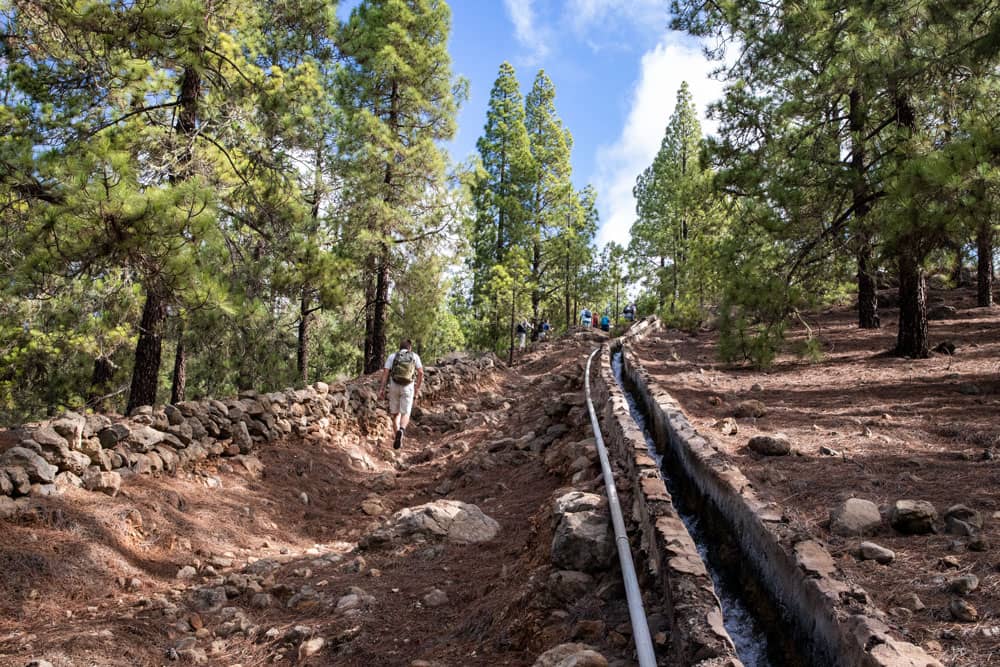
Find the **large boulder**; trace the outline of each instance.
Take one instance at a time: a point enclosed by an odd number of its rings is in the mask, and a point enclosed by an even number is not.
[[[13,447],[0,455],[0,466],[20,467],[25,471],[31,482],[46,484],[53,482],[58,471],[57,467],[48,463],[38,454],[28,449],[21,447]]]
[[[406,508],[395,513],[388,523],[365,541],[370,545],[382,542],[401,541],[422,541],[439,539],[460,544],[483,542],[493,539],[499,531],[499,524],[493,519],[482,512],[478,506],[454,500],[444,499],[414,507]]]
[[[878,532],[882,524],[882,518],[877,505],[870,501],[858,498],[849,498],[830,512],[830,530],[835,534],[847,537],[853,537],[861,535],[871,535]]]
[[[896,501],[891,512],[890,521],[893,528],[904,534],[926,534],[934,531],[934,523],[939,516],[933,504],[927,501],[903,499]]]
[[[563,514],[554,534],[551,549],[551,560],[554,565],[562,569],[589,572],[598,572],[607,567],[613,554],[613,542],[611,537],[609,516],[606,510],[585,510]]]

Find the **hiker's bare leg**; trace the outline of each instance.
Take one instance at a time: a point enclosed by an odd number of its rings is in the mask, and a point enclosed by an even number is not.
[[[396,417],[400,417],[396,421],[396,425],[397,431],[400,427],[405,430],[409,422],[410,418],[409,414],[403,414]]]

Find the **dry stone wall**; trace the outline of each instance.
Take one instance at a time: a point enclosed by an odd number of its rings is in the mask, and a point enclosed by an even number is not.
[[[778,506],[761,497],[726,453],[694,429],[676,400],[645,371],[626,346],[623,350],[623,371],[645,405],[657,444],[670,443],[671,453],[703,497],[713,504],[731,525],[733,534],[739,539],[742,554],[768,592],[787,613],[796,633],[808,644],[811,664],[850,667],[941,667],[941,663],[928,655],[920,647],[891,637],[882,612],[874,605],[866,592],[846,579],[827,550],[810,536],[805,526],[794,525]],[[662,552],[658,559],[669,561],[671,553],[655,539],[650,545]]]
[[[140,407],[127,417],[67,412],[53,419],[10,429],[0,434],[0,443],[6,442],[6,449],[0,453],[0,510],[11,507],[11,497],[57,495],[69,485],[113,495],[117,494],[124,479],[137,474],[174,473],[177,469],[210,457],[228,457],[252,470],[262,466],[253,454],[269,443],[289,435],[330,438],[339,433],[354,432],[374,438],[386,438],[390,427],[387,413],[377,399],[379,375],[331,385],[321,382],[303,388],[267,393],[246,390],[235,397],[182,402],[174,405]],[[426,367],[422,396],[430,400],[442,392],[454,391],[490,373],[499,363],[490,355],[477,358],[453,355],[433,367]]]

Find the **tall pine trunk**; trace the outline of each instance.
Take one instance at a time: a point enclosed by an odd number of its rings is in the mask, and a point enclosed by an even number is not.
[[[135,354],[127,411],[131,412],[135,407],[155,404],[162,354],[162,339],[168,312],[166,298],[153,283],[155,279],[150,279],[146,287],[146,297]],[[200,74],[194,66],[188,65],[182,72],[178,102],[179,112],[174,130],[184,148],[179,157],[177,170],[170,177],[171,182],[175,183],[187,177],[192,157],[191,147],[197,128],[198,103],[201,90]]]
[[[363,362],[362,373],[367,374],[376,371],[379,361],[374,359],[374,306],[376,295],[376,275],[377,263],[375,254],[370,252],[365,261],[364,304],[365,324],[365,333],[363,347]]]
[[[311,303],[311,296],[309,286],[303,286],[300,301],[300,313],[298,329],[297,360],[297,370],[299,378],[303,386],[308,385],[309,341],[310,326],[312,310],[310,309]]]
[[[926,250],[920,250],[922,240],[918,229],[914,229],[908,236],[904,235],[897,244],[899,271],[899,292],[900,308],[896,348],[895,353],[899,356],[915,358],[927,358],[929,354],[928,328],[926,300],[926,284],[922,264],[926,256]],[[904,94],[897,92],[894,97],[894,104],[896,111],[896,124],[911,133],[916,129],[916,114],[909,100]]]
[[[304,284],[301,289],[300,302],[300,313],[298,329],[297,356],[297,372],[303,386],[308,385],[309,339],[312,313],[318,308],[312,308],[312,298],[313,292],[310,284]],[[321,203],[323,188],[323,152],[321,144],[314,152],[314,183],[310,211],[311,227],[310,232],[314,234],[319,232]]]
[[[509,329],[509,336],[510,340],[509,344],[508,361],[508,365],[513,365],[514,345],[514,337],[516,298],[516,285],[512,284],[511,291],[511,303]]]
[[[899,255],[899,317],[897,343],[895,355],[914,358],[928,358],[929,350],[926,293],[926,282],[920,260],[914,251],[904,247]]]
[[[877,282],[873,265],[871,244],[866,238],[859,242],[857,253],[857,280],[858,302],[858,324],[860,329],[875,329],[880,328],[880,318],[878,310],[878,299]]]
[[[571,275],[572,263],[569,253],[569,249],[567,246],[565,262],[565,295],[564,293],[565,307],[566,331],[568,332],[573,324],[573,312],[571,306]]]
[[[539,323],[539,311],[542,298],[540,273],[541,269],[541,243],[536,238],[533,242],[531,273],[534,283],[534,287],[531,294],[532,308],[532,323]]]
[[[165,299],[153,288],[147,287],[147,291],[134,358],[134,363],[128,403],[126,412],[131,413],[136,407],[155,404],[158,385],[158,377],[161,363],[162,341],[167,315],[167,305]]]
[[[993,287],[993,266],[994,234],[989,218],[981,222],[977,232],[977,303],[979,307],[988,307],[993,305],[992,291]]]
[[[853,88],[849,95],[849,121],[852,145],[851,156],[851,167],[853,174],[853,203],[856,243],[858,310],[858,324],[860,329],[875,329],[880,328],[877,287],[871,237],[866,229],[868,215],[871,209],[870,194],[866,172],[865,114],[863,94],[859,88]]]
[[[365,373],[375,373],[382,367],[386,355],[387,337],[386,330],[388,307],[388,298],[390,277],[389,272],[389,249],[387,245],[382,243],[382,254],[378,262],[375,287],[375,300],[373,312],[372,345],[371,349],[372,359],[372,364]]]
[[[186,367],[187,357],[184,339],[184,326],[182,321],[178,327],[177,337],[171,387],[171,396],[170,403],[175,404],[186,400]]]

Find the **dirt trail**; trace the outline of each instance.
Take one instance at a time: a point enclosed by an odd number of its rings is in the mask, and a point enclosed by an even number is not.
[[[597,338],[587,332],[537,347],[513,369],[500,369],[459,393],[421,405],[400,452],[350,433],[324,439],[290,438],[261,448],[262,473],[213,459],[174,476],[134,477],[116,498],[74,489],[59,497],[37,499],[32,512],[0,525],[0,666],[22,666],[40,657],[59,667],[90,665],[261,664],[356,665],[531,665],[542,651],[571,638],[597,646],[613,664],[630,664],[627,616],[615,570],[595,578],[596,591],[571,602],[558,599],[550,587],[551,499],[569,484],[572,446],[591,435],[581,406],[558,403],[566,391],[582,394],[582,362]],[[444,498],[475,504],[501,525],[498,537],[482,544],[403,543],[365,548],[365,538],[392,512]],[[558,422],[567,427],[545,451],[534,451],[523,443]],[[341,445],[348,440],[369,449],[376,469],[358,469]],[[599,469],[577,465],[576,488],[600,490]],[[209,600],[212,590],[226,592],[219,600]]]

